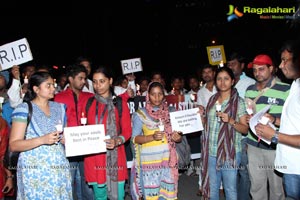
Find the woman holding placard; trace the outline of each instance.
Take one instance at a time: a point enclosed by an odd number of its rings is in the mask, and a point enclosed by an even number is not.
[[[247,134],[248,130],[248,126],[246,120],[246,112],[245,101],[239,97],[237,90],[234,87],[234,75],[231,69],[224,67],[217,69],[215,80],[218,92],[210,98],[206,109],[205,118],[203,118],[204,130],[201,140],[202,144],[202,157],[203,161],[202,176],[203,195],[204,199],[208,199],[212,200],[219,199],[219,191],[221,180],[225,191],[226,199],[237,200],[237,171],[240,164],[242,147],[241,144],[242,134]]]
[[[112,86],[113,80],[112,72],[107,67],[100,67],[94,71],[92,80],[95,93],[94,99],[91,104],[86,115],[88,125],[95,124],[104,124],[106,137],[105,141],[106,143],[107,152],[85,156],[84,163],[86,181],[93,187],[95,199],[100,199],[123,200],[125,197],[125,181],[128,177],[126,158],[124,143],[130,138],[132,130],[129,109],[126,101],[122,100],[114,95]]]
[[[149,85],[146,97],[146,106],[133,114],[132,119],[133,125],[132,142],[135,150],[134,155],[133,165],[131,169],[131,195],[134,200],[143,198],[144,199],[177,199],[178,170],[177,165],[178,161],[177,158],[175,142],[181,142],[181,134],[172,131],[169,114],[169,109],[165,98],[164,89],[161,83],[157,82],[152,82]]]

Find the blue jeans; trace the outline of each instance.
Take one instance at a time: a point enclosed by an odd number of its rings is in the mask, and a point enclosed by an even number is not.
[[[284,174],[283,176],[284,182],[284,186],[287,198],[288,197],[296,200],[300,200],[300,175],[294,174]]]
[[[247,138],[243,138],[241,141],[242,146],[241,161],[240,167],[238,170],[238,175],[239,173],[238,180],[238,199],[249,200],[250,200],[250,179],[249,177],[247,165],[248,165],[247,146]]]
[[[219,200],[219,189],[221,184],[221,180],[222,180],[224,191],[225,191],[226,199],[235,200],[237,200],[237,168],[232,167],[229,162],[225,162],[217,171],[216,166],[216,157],[212,156],[209,156],[208,164],[208,168],[210,187],[210,200]],[[236,156],[236,166],[239,166],[240,164],[241,157],[241,153],[237,153]]]
[[[72,161],[74,162],[70,162],[70,170],[71,174],[72,182],[73,195],[74,199],[81,200],[89,200],[94,199],[94,197],[93,188],[87,184],[86,180],[85,182],[84,171],[84,162],[82,161]]]

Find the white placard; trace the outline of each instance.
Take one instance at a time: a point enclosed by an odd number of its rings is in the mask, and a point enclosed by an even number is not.
[[[252,116],[249,122],[249,125],[252,132],[257,136],[257,134],[255,130],[255,126],[259,123],[262,123],[264,121],[263,118],[264,114],[267,113],[271,106],[272,105],[268,105],[265,107],[254,115],[255,116]],[[263,138],[260,139],[262,140],[266,143],[270,145],[271,143],[271,142]],[[276,130],[276,127],[271,123],[267,123],[275,130]]]
[[[64,128],[65,145],[66,153],[66,157],[70,157],[74,156],[91,154],[103,152],[106,152],[106,143],[104,142],[105,136],[105,132],[103,123],[98,125],[92,125],[82,126],[68,127]]]
[[[142,67],[141,58],[135,58],[133,59],[121,60],[122,71],[124,75],[126,74],[133,73],[135,72],[142,71]]]
[[[32,60],[33,59],[31,51],[28,43],[26,38],[25,38],[0,46],[0,71],[13,67],[14,65],[18,65]]]
[[[199,111],[199,108],[196,108],[192,109],[184,110],[180,111],[170,112],[170,118],[172,127],[172,131],[182,131],[184,135],[185,134],[191,133],[203,130],[203,127]]]

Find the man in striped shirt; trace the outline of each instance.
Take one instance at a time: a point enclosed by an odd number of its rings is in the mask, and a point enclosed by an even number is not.
[[[266,199],[279,200],[284,199],[284,193],[281,175],[274,170],[275,150],[277,146],[273,144],[269,145],[265,143],[258,138],[250,131],[248,135],[248,148],[247,150],[249,163],[248,167],[251,184],[250,193],[253,199]],[[264,108],[266,106],[271,104],[271,107],[268,113],[279,119],[280,118],[283,105],[289,93],[290,85],[277,81],[273,75],[275,68],[272,60],[268,55],[262,54],[255,57],[252,63],[254,76],[257,82],[253,85],[249,86],[244,97],[251,99],[255,106],[257,112]],[[278,126],[280,125],[277,124],[275,119],[272,123]],[[269,184],[269,190],[267,189]]]

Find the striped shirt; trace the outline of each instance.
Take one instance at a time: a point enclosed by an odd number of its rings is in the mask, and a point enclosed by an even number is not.
[[[290,85],[285,83],[280,82],[276,82],[274,86],[267,90],[260,96],[256,102],[256,112],[260,111],[261,110],[266,106],[271,104],[272,105],[268,113],[274,116],[275,117],[280,118],[283,106],[284,103],[288,95],[289,95]],[[257,82],[256,84],[249,86],[246,92],[245,97],[245,98],[249,98],[253,100],[260,94],[260,92],[257,88]],[[257,137],[250,131],[249,130],[248,139],[248,143],[257,146]],[[260,147],[264,149],[274,149],[274,147],[268,145],[261,142],[259,146]],[[268,82],[266,87],[270,87],[274,78]]]

